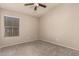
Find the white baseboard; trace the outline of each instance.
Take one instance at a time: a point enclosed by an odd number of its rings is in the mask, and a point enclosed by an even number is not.
[[[74,48],[69,46],[67,46],[57,43],[53,42],[49,40],[48,42],[48,40],[40,39],[40,40],[51,43],[52,44],[58,45],[64,47],[75,50],[79,51],[79,49]]]
[[[25,41],[19,41],[21,42],[17,43],[18,42],[11,44],[8,43],[6,46],[6,44],[2,44],[0,47],[1,48],[2,48],[15,45],[19,44],[26,43],[38,40],[36,38],[35,40]]]

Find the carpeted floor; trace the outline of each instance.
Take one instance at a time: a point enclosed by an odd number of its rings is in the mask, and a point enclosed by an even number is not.
[[[7,47],[0,49],[0,55],[3,56],[79,56],[79,51],[77,51],[67,48],[53,44],[46,42],[38,40],[39,41],[34,41],[29,43],[25,43],[12,46]]]

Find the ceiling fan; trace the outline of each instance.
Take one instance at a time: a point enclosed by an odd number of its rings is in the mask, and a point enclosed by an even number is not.
[[[44,8],[48,7],[46,5],[39,3],[27,3],[23,5],[26,6],[34,5],[34,10],[36,11],[38,7],[39,6]]]

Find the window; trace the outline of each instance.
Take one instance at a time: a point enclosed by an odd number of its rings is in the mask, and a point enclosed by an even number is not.
[[[6,16],[4,16],[4,22],[5,32],[5,36],[9,36],[7,37],[12,36],[19,36],[19,18],[10,17]]]

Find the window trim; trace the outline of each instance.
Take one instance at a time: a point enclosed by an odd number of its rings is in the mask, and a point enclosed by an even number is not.
[[[4,15],[3,19],[4,17],[8,17],[17,18],[19,19],[19,24],[18,29],[19,29],[18,32],[19,32],[18,35],[8,36],[5,35],[5,30],[4,32],[4,36],[7,37],[13,37],[20,36],[20,27],[19,27],[20,25],[20,18],[16,16],[14,16]],[[6,27],[11,27],[9,26],[5,26],[5,18],[4,21],[4,31]],[[14,26],[16,29],[17,27],[18,26]],[[13,29],[12,28],[12,30],[13,30]],[[13,26],[12,26],[12,27],[13,27]]]

